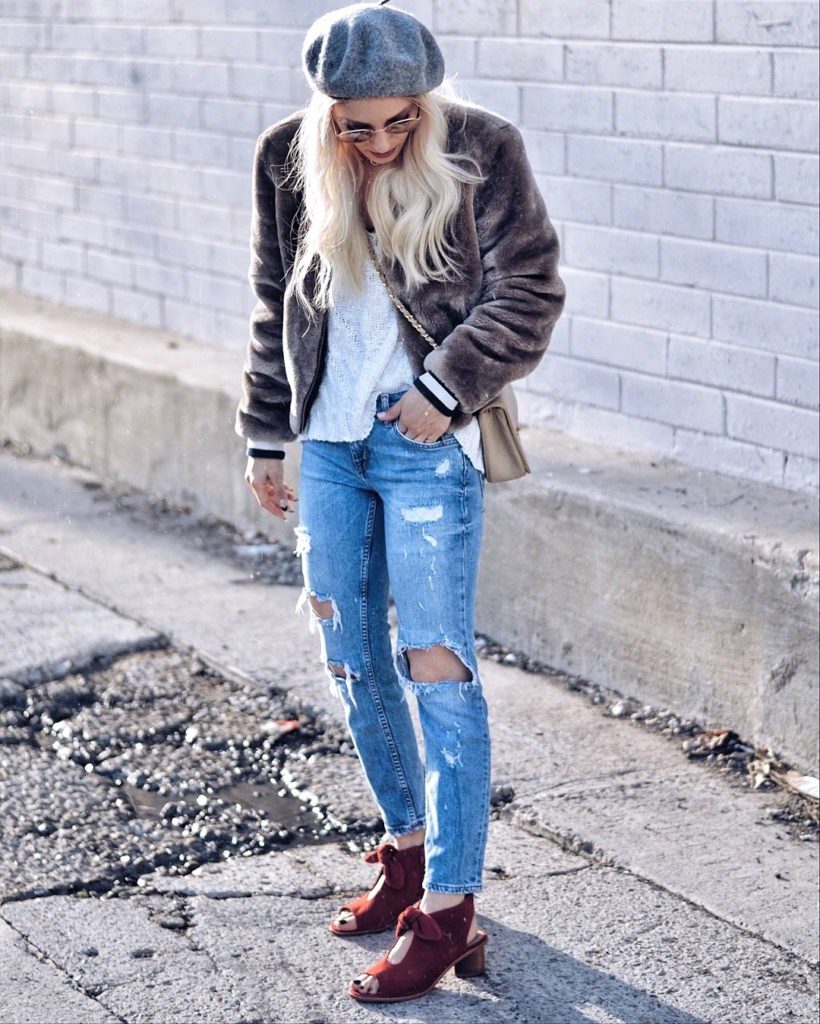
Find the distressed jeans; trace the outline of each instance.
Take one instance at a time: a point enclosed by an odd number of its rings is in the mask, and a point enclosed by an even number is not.
[[[296,554],[301,556],[304,586],[295,611],[310,610],[310,631],[319,630],[326,673],[341,700],[350,735],[387,831],[398,837],[426,826],[424,888],[437,893],[480,892],[490,808],[490,741],[487,712],[474,645],[474,602],[483,525],[484,479],[449,431],[432,444],[410,440],[398,432],[398,420],[383,422],[374,414],[396,403],[403,391],[378,394],[370,433],[364,440],[341,442],[304,439],[302,443]],[[413,681],[407,649],[428,649],[440,645],[452,650],[470,672],[469,680]],[[419,755],[407,695],[415,697],[424,743],[424,760]],[[387,611],[391,591],[399,621],[396,654],[392,650]],[[320,615],[308,598],[312,597],[328,612]]]

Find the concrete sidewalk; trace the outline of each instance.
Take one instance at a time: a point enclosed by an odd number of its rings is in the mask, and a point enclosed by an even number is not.
[[[591,702],[560,675],[537,675],[481,659],[494,739],[493,782],[511,798],[495,809],[479,911],[491,941],[488,975],[471,983],[448,978],[428,998],[407,1004],[360,1007],[343,995],[347,980],[388,948],[389,934],[342,941],[328,935],[325,926],[343,897],[361,890],[373,875],[340,841],[225,860],[178,878],[160,869],[102,899],[83,895],[81,862],[72,891],[60,895],[52,884],[37,897],[12,888],[0,910],[0,1022],[135,1021],[513,1021],[555,1024],[719,1021],[726,1024],[814,1021],[817,1010],[817,845],[779,820],[793,804],[781,790],[756,789],[710,762],[687,760],[676,735],[659,735],[638,721],[611,714],[612,701]],[[294,613],[296,589],[262,583],[229,559],[210,554],[197,532],[147,524],[124,511],[89,472],[48,460],[0,455],[0,549],[8,559],[0,575],[0,675],[22,688],[124,651],[146,652],[169,639],[252,687],[283,686],[294,701],[317,710],[329,730],[341,729],[340,707],[321,670],[317,638]],[[290,784],[303,798],[324,801],[342,823],[368,798],[349,758],[330,752],[290,766]],[[0,773],[0,813],[24,782]],[[49,776],[57,786],[77,767],[50,755]],[[124,835],[139,823],[123,819]]]
[[[489,486],[477,605],[478,629],[534,658],[706,723],[729,727],[813,774],[818,774],[820,570],[816,497],[695,469],[669,459],[579,441],[529,423],[525,391],[520,393],[523,435],[533,473],[522,480]],[[262,526],[271,538],[292,542],[291,526],[260,514],[243,480],[244,456],[232,425],[240,388],[242,354],[212,348],[168,334],[0,290],[0,434],[124,482],[218,516],[242,528]],[[296,486],[300,445],[290,445],[285,475]]]

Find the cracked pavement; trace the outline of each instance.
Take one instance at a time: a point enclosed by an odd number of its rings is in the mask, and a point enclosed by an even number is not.
[[[812,1022],[817,1016],[817,831],[783,826],[790,799],[775,788],[755,789],[714,762],[689,761],[676,735],[659,735],[584,698],[566,679],[481,659],[494,739],[493,778],[496,792],[478,921],[490,933],[487,976],[462,982],[450,974],[429,996],[405,1004],[360,1006],[344,995],[348,979],[377,959],[390,943],[390,933],[339,940],[325,927],[343,901],[371,885],[375,873],[356,853],[378,837],[378,821],[320,665],[315,638],[292,612],[297,596],[281,551],[267,572],[239,568],[223,529],[217,546],[190,515],[138,515],[88,473],[56,461],[0,455],[0,1022],[342,1022],[366,1020],[644,1024]]]

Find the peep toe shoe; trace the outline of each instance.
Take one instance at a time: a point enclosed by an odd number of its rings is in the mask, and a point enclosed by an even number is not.
[[[487,933],[479,929],[476,937],[468,944],[467,937],[474,914],[474,898],[470,893],[457,906],[430,913],[424,913],[415,905],[407,907],[399,916],[396,929],[396,939],[410,929],[413,933],[413,939],[403,959],[398,963],[389,962],[386,954],[364,973],[378,979],[378,991],[371,994],[361,990],[351,983],[347,994],[360,1001],[373,1002],[403,1001],[419,997],[430,991],[451,968],[455,968],[456,975],[461,978],[473,977],[485,973],[485,947],[488,940]]]
[[[377,893],[371,897],[365,894],[350,901],[338,911],[348,910],[356,921],[356,928],[340,928],[334,920],[328,927],[334,935],[347,936],[367,934],[383,931],[394,926],[400,913],[410,904],[420,899],[423,893],[423,879],[425,867],[424,845],[420,844],[400,850],[391,844],[384,843],[362,856],[367,863],[379,863],[381,867],[380,873],[375,882],[383,875],[385,880]]]

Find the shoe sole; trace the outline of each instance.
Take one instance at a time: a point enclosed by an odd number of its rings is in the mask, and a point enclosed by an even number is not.
[[[373,995],[359,992],[351,985],[348,990],[348,995],[358,1001],[365,1002],[389,1002],[408,1001],[423,996],[432,990],[441,980],[444,976],[462,960],[468,957],[479,948],[487,943],[488,939],[487,933],[480,933],[480,940],[473,944],[461,955],[449,963],[437,978],[424,990],[401,996],[381,996],[377,993]]]
[[[374,934],[386,931],[394,927],[396,922],[379,928],[359,929],[361,928],[349,929],[336,929],[330,924],[327,929],[334,935],[342,937],[350,937],[358,935]]]

